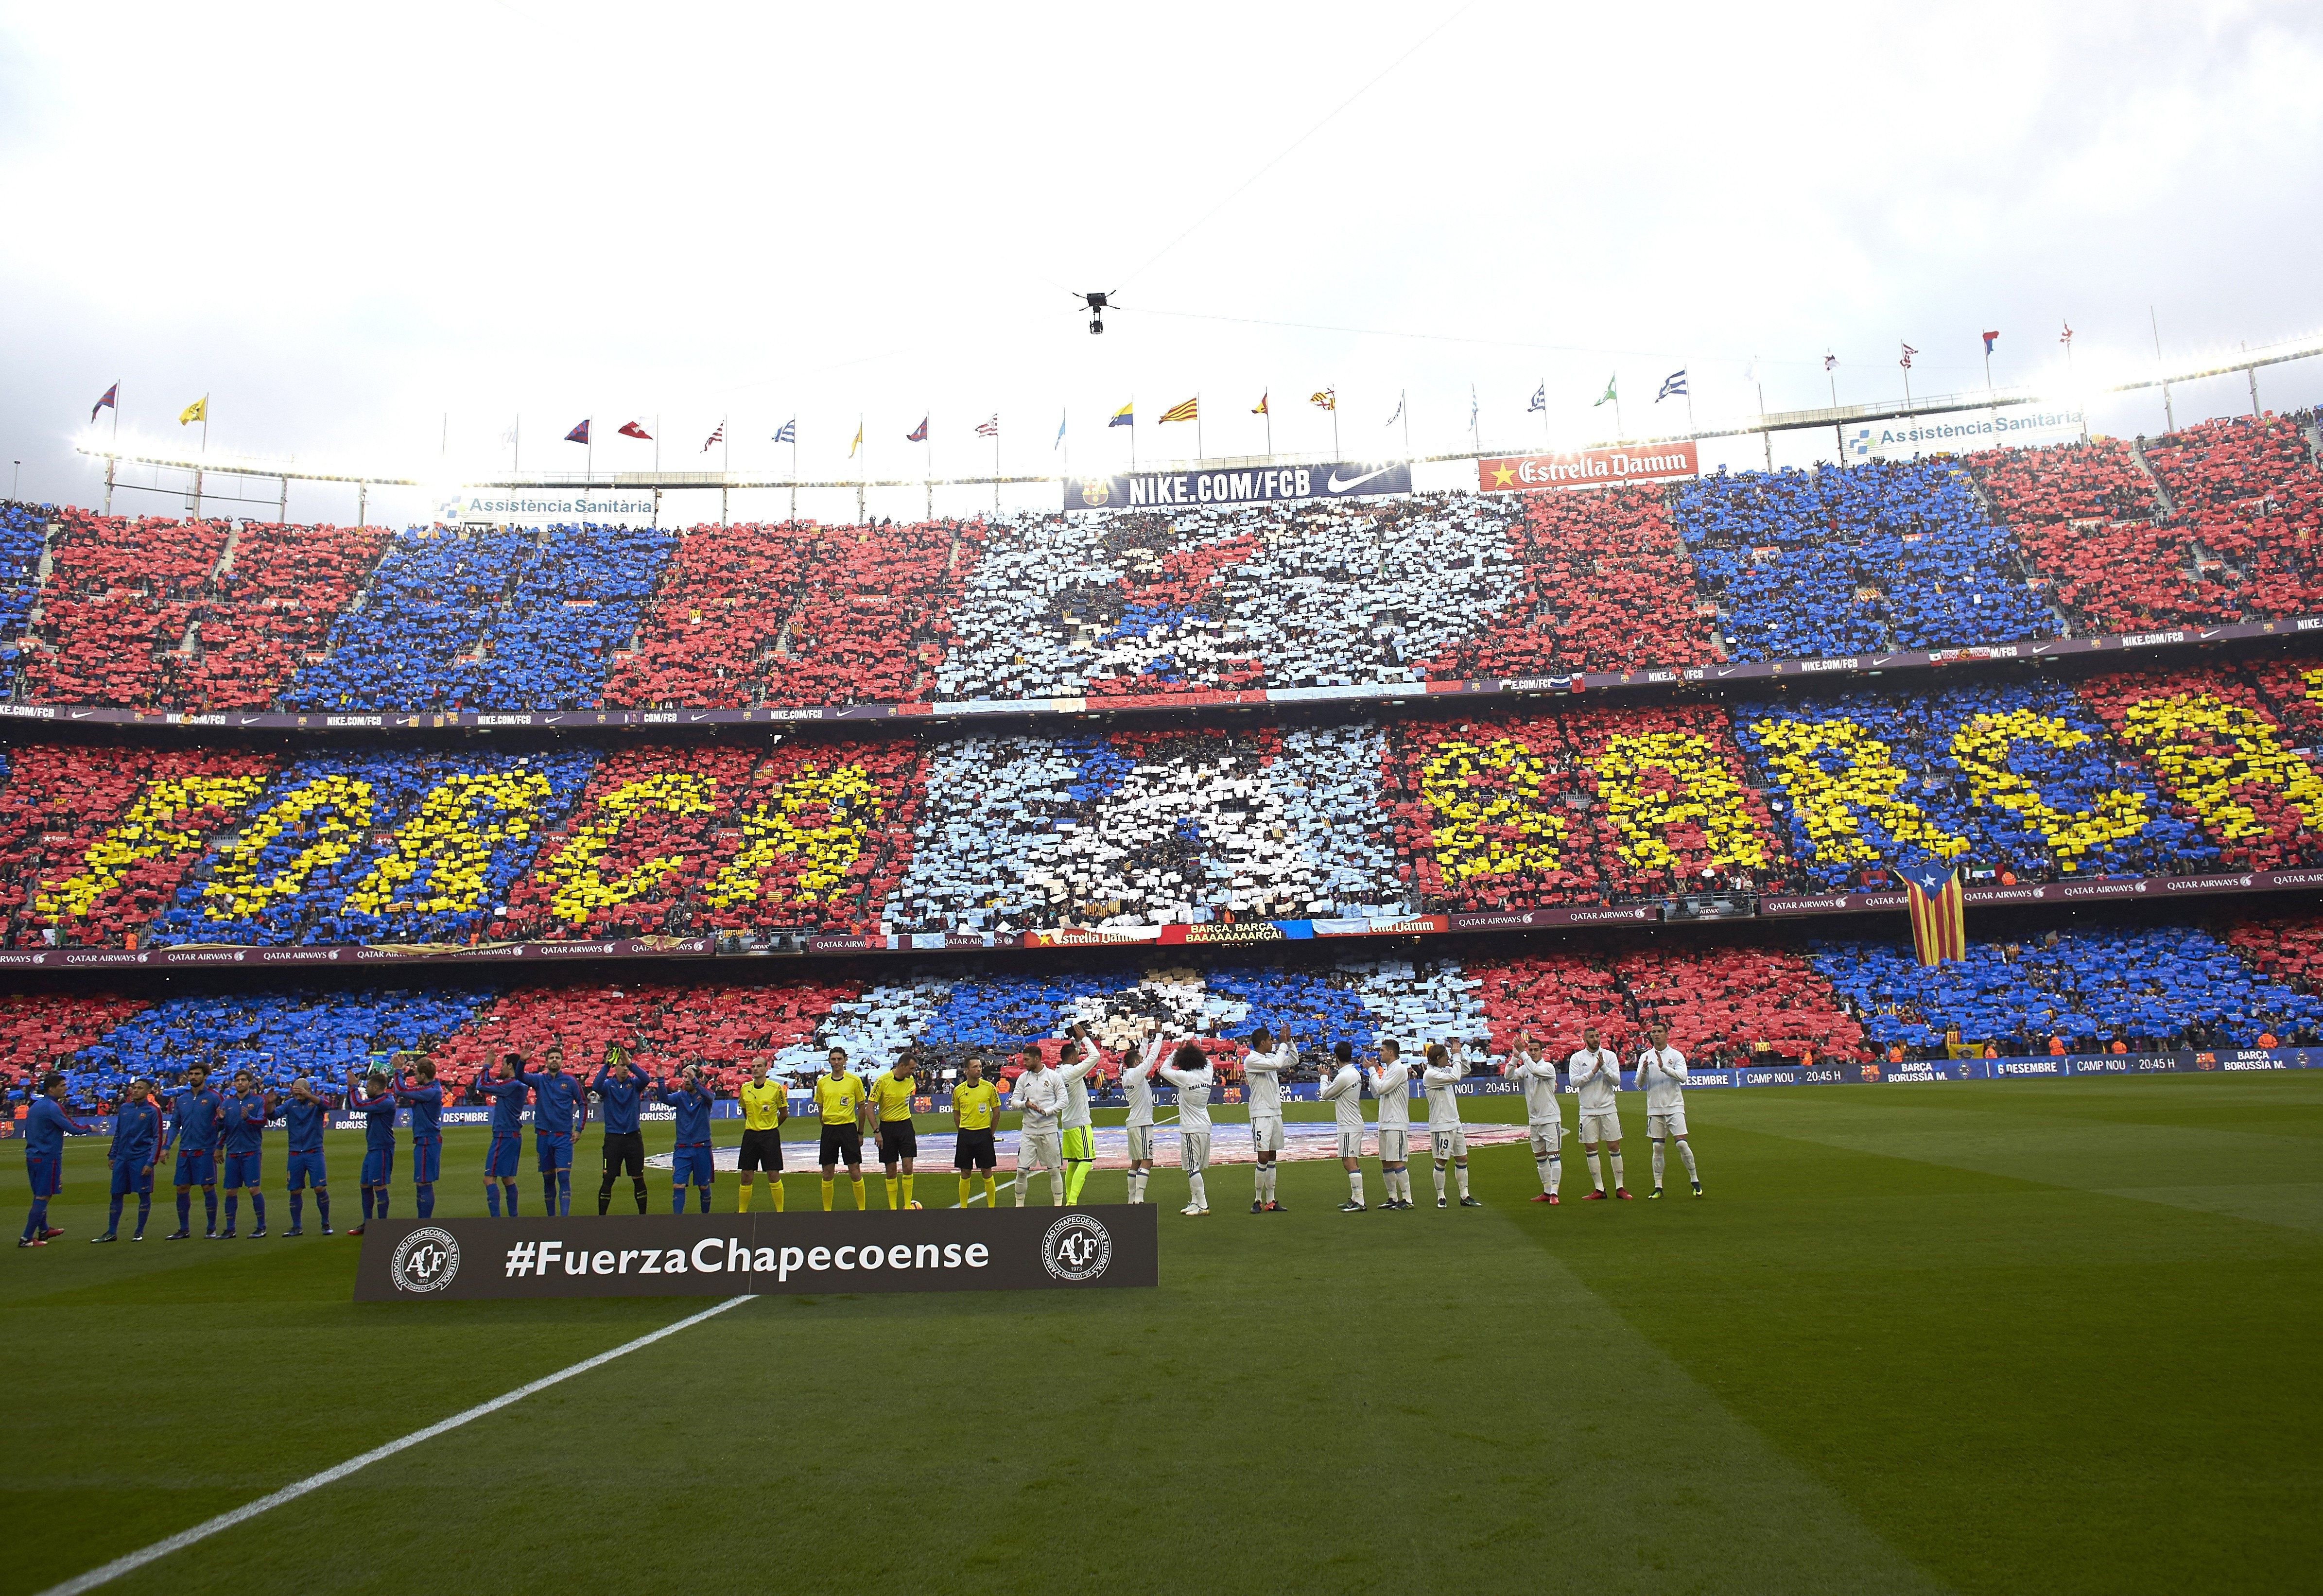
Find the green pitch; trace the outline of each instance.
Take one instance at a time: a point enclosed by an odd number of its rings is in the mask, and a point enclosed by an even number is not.
[[[1336,1164],[1286,1165],[1283,1215],[1250,1216],[1247,1167],[1213,1170],[1211,1218],[1182,1219],[1183,1177],[1157,1170],[1164,1250],[1158,1291],[758,1299],[138,1571],[122,1591],[705,1589],[1040,1591],[2118,1591],[2304,1588],[2323,1558],[2317,1335],[2323,1276],[2323,1080],[2274,1077],[1700,1093],[1689,1099],[1709,1199],[1576,1205],[1588,1179],[1568,1155],[1562,1208],[1526,1204],[1538,1183],[1520,1147],[1477,1153],[1478,1210],[1435,1211],[1425,1162],[1413,1165],[1419,1212],[1342,1215]],[[9,1350],[0,1591],[36,1591],[706,1306],[706,1301],[353,1306],[354,1241],[302,1239],[87,1246],[103,1220],[101,1147],[73,1145],[57,1244],[5,1255],[0,1326]],[[481,1213],[482,1132],[451,1132],[439,1213]],[[358,1217],[352,1133],[331,1146],[341,1225]],[[24,1208],[21,1149],[4,1146],[11,1234]],[[1631,1123],[1630,1181],[1649,1183],[1641,1121]],[[574,1206],[594,1210],[595,1168],[581,1158]],[[945,1170],[920,1182],[932,1206],[954,1198]],[[815,1206],[812,1177],[792,1177],[792,1207]],[[1124,1178],[1101,1172],[1089,1194],[1116,1201]],[[1521,1113],[1514,1099],[1483,1099],[1475,1116]]]

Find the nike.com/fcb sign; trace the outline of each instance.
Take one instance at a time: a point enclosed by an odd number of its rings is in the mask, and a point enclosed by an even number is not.
[[[1200,505],[1235,505],[1407,493],[1411,492],[1411,467],[1407,462],[1383,465],[1366,463],[1336,463],[1332,464],[1292,467],[1229,468],[1186,472],[1146,473],[1065,481],[1063,508],[1067,510],[1157,509]]]
[[[1479,487],[1482,491],[1516,491],[1614,485],[1626,482],[1689,479],[1699,475],[1697,447],[1693,441],[1482,460],[1479,463]]]

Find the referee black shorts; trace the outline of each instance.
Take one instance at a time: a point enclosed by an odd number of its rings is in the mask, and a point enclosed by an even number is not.
[[[825,1124],[822,1129],[819,1162],[826,1167],[842,1161],[850,1166],[859,1168],[862,1162],[861,1133],[858,1126]]]
[[[603,1171],[608,1179],[624,1172],[635,1179],[643,1179],[644,1154],[641,1131],[624,1133],[605,1133],[602,1142]]]
[[[996,1166],[996,1157],[994,1132],[989,1128],[980,1130],[964,1129],[957,1133],[955,1141],[955,1168],[962,1171],[977,1169],[991,1172]]]
[[[896,1162],[907,1159],[916,1160],[917,1154],[915,1126],[910,1119],[880,1122],[877,1128],[878,1157],[882,1164]]]
[[[738,1166],[739,1172],[747,1174],[762,1170],[768,1173],[780,1173],[785,1168],[778,1128],[744,1130],[740,1144]]]

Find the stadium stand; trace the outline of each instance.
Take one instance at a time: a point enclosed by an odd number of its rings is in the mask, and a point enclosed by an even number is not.
[[[588,525],[528,528],[414,529],[393,538],[358,607],[345,610],[331,631],[326,657],[303,666],[282,696],[286,707],[318,711],[585,709],[598,706],[615,648],[629,645],[675,535],[639,528]]]
[[[1736,659],[1840,656],[1891,648],[1931,648],[2054,636],[2058,619],[2030,594],[2013,542],[1979,505],[1969,479],[1955,464],[1942,460],[1733,474],[1722,472],[1674,490],[1671,508],[1703,590],[1717,602],[1727,654]]]
[[[42,704],[109,704],[143,708],[182,702],[188,634],[202,612],[202,600],[234,530],[224,521],[157,521],[99,517],[69,509],[59,511],[49,543],[50,574],[36,600],[31,643],[23,658],[23,690],[29,702]]]
[[[713,856],[717,868],[700,893],[703,916],[720,931],[810,929],[844,934],[876,930],[911,858],[923,812],[923,749],[912,742],[783,744],[757,766],[736,803],[733,826]]]
[[[0,696],[14,697],[19,689],[20,669],[29,617],[38,592],[41,564],[50,521],[58,513],[52,507],[7,500],[0,502]]]
[[[2152,774],[2126,757],[2089,705],[2056,685],[2008,683],[1951,688],[1925,693],[1868,693],[1735,704],[1735,732],[1790,829],[1790,847],[1805,878],[1823,890],[1883,884],[1896,868],[1938,858],[2009,881],[2045,881],[2070,875],[2165,875],[2216,867],[2219,851],[2179,805],[2165,802]]]
[[[695,528],[680,539],[641,626],[636,649],[619,653],[604,699],[609,706],[647,709],[704,708],[761,703],[815,548],[812,526],[743,524]]]
[[[2307,440],[2294,425],[2271,417],[2257,420],[2243,417],[2207,421],[2144,445],[2143,453],[2170,499],[2197,560],[2214,559],[2235,583],[2241,610],[2253,618],[2309,614],[2323,599],[2323,565],[2318,565],[2316,535],[2323,524],[2323,480]]]
[[[1292,1038],[1309,1061],[1332,1041],[1465,1040],[1489,1058],[1503,1058],[1524,1031],[1561,1056],[1590,1023],[1627,1056],[1657,1018],[1697,1064],[1784,1064],[1942,1055],[1952,1027],[1965,1050],[2029,1054],[2259,1045],[2264,1038],[2314,1046],[2323,1002],[2312,990],[2323,963],[2323,919],[2279,916],[2220,923],[2056,931],[2019,940],[1973,940],[1967,961],[1921,968],[1904,941],[1884,935],[1822,939],[1804,950],[1613,941],[1602,949],[1461,959],[1357,958],[1285,966],[1252,965],[1229,955],[1013,970],[945,959],[873,980],[855,971],[750,984],[648,981],[606,986],[255,992],[157,1000],[45,994],[0,999],[0,1038],[9,1039],[12,1078],[33,1062],[61,1059],[77,1106],[97,1108],[139,1072],[170,1082],[197,1061],[216,1070],[247,1067],[278,1085],[302,1072],[332,1083],[402,1047],[427,1050],[455,1089],[510,1049],[533,1059],[557,1044],[569,1071],[587,1074],[616,1042],[656,1073],[699,1063],[727,1093],[758,1057],[794,1078],[815,1072],[833,1042],[872,1069],[911,1049],[938,1070],[1057,1039],[1079,1022],[1116,1050],[1153,1032],[1201,1035],[1217,1052],[1259,1024]]]
[[[294,671],[322,648],[328,632],[387,544],[385,528],[292,526],[247,522],[239,527],[209,586],[190,636],[187,663],[173,685],[175,705],[194,711],[269,708]]]
[[[1430,680],[1536,676],[1582,670],[1617,671],[1645,665],[1698,665],[1721,656],[1711,634],[1715,608],[1694,592],[1693,572],[1661,491],[1629,484],[1590,492],[1520,495],[1510,533],[1522,574],[1506,604],[1483,615],[1482,632],[1439,652],[1426,666]]]
[[[765,702],[774,705],[840,704],[921,698],[954,632],[954,615],[987,533],[980,521],[938,521],[926,524],[829,528],[816,537],[780,659],[769,675]]]

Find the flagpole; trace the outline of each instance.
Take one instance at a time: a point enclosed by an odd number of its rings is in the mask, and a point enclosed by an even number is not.
[[[1472,381],[1472,444],[1477,454],[1482,456],[1479,411],[1475,385]]]
[[[925,519],[932,521],[932,436],[927,418],[932,412],[923,405],[923,487],[925,498]]]
[[[1765,426],[1765,407],[1763,390],[1763,379],[1755,375],[1758,356],[1753,355],[1752,369],[1754,385],[1757,392],[1762,439],[1767,470],[1770,472],[1773,469],[1771,458],[1771,435]]]
[[[1406,447],[1407,463],[1411,459],[1411,449],[1409,438],[1409,421],[1408,407],[1408,390],[1400,391],[1400,410],[1403,422]]]
[[[1206,462],[1206,454],[1202,436],[1202,425],[1199,408],[1199,390],[1198,390],[1195,401],[1195,418],[1197,422],[1198,451],[1198,467]]]
[[[796,495],[798,477],[797,454],[798,450],[795,425],[795,417],[794,417],[791,429],[792,433],[793,470],[790,491],[789,519],[794,524],[796,520]]]
[[[1331,412],[1333,418],[1334,442],[1334,455],[1336,460],[1341,454],[1339,427],[1336,406],[1336,389],[1329,390],[1332,404]]]
[[[512,430],[512,447],[513,453],[511,475],[520,473],[521,416],[518,412]]]
[[[1545,401],[1545,393],[1546,382],[1543,377],[1540,385],[1540,392],[1543,398],[1541,411],[1543,417],[1544,442],[1545,448],[1553,444],[1547,410]]]
[[[112,447],[115,452],[107,456],[106,497],[104,513],[109,517],[115,481],[117,453],[118,422],[120,410],[119,406],[118,383],[115,389],[115,417],[112,427]]]
[[[1262,402],[1265,423],[1267,444],[1267,454],[1271,460],[1273,456],[1272,439],[1271,389],[1262,393]]]
[[[1133,394],[1131,420],[1132,420],[1130,445],[1132,472],[1134,475],[1136,470],[1135,440],[1136,416]]]
[[[195,488],[193,509],[193,518],[199,520],[204,472],[198,464],[195,475]],[[201,458],[206,461],[207,454],[207,408],[208,395],[205,394],[202,403],[202,434],[200,446]]]
[[[866,517],[865,507],[865,491],[868,484],[868,442],[863,412],[858,412],[858,526],[864,524]]]
[[[996,414],[995,417],[994,445],[995,459],[994,471],[994,509],[996,516],[1000,509],[1000,477],[1001,473],[1000,436]]]

